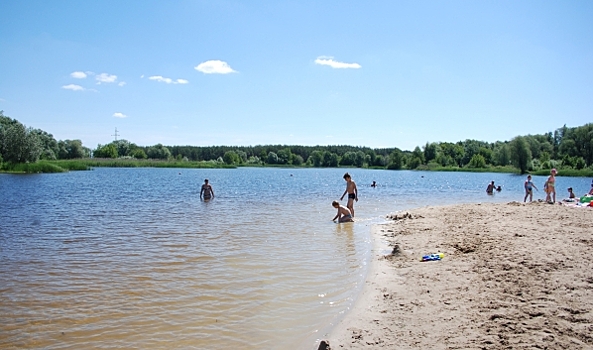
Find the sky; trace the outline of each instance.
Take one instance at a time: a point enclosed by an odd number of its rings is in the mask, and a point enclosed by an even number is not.
[[[93,150],[116,139],[125,139],[138,145],[246,146],[275,144],[290,145],[344,145],[411,150],[428,142],[454,142],[470,139],[492,142],[509,140],[516,136],[550,132],[565,125],[573,128],[593,121],[593,1],[468,1],[378,0],[374,1],[314,0],[291,1],[107,0],[92,1],[0,0],[0,111],[25,125],[51,133],[57,140],[78,139]]]

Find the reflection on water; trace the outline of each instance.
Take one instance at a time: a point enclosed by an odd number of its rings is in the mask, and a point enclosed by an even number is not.
[[[93,171],[51,175],[0,175],[0,348],[133,348],[258,349],[264,346],[279,349],[309,348],[350,305],[362,285],[370,255],[369,227],[390,212],[417,206],[464,202],[522,200],[522,177],[502,174],[476,174],[397,172],[349,169],[358,185],[361,200],[355,204],[357,216],[354,223],[335,224],[330,220],[336,213],[330,202],[344,192],[343,169],[99,169]],[[199,190],[204,178],[209,178],[217,197],[209,202],[199,202]],[[490,197],[484,195],[485,186],[491,179],[503,185],[503,192]],[[569,183],[579,193],[580,186],[588,190],[588,181]],[[559,188],[568,179],[558,178]],[[374,179],[380,187],[369,188]]]

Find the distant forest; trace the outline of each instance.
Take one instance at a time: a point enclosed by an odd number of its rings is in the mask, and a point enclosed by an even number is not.
[[[269,145],[247,146],[167,146],[160,144],[144,147],[122,139],[91,149],[84,146],[80,140],[56,140],[53,135],[43,130],[28,127],[0,112],[0,169],[9,170],[16,164],[58,160],[86,159],[91,158],[141,160],[149,159],[179,162],[205,162],[230,166],[266,166],[271,165],[286,166],[335,167],[368,167],[390,169],[490,169],[515,167],[521,173],[544,170],[553,168],[581,170],[593,170],[593,122],[577,127],[562,127],[546,134],[518,136],[509,141],[499,141],[492,143],[470,139],[454,143],[444,142],[429,142],[410,151],[403,151],[397,148],[375,148],[340,145],[330,146]]]

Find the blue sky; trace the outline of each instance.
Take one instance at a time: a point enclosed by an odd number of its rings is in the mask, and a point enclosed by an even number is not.
[[[109,1],[59,1],[1,0],[0,5],[0,111],[30,127],[43,129],[59,140],[80,139],[89,149],[112,141],[116,127],[120,137],[140,145],[245,145],[280,144],[397,147],[408,151],[427,142],[473,139],[487,141],[508,140],[518,135],[546,133],[566,124],[571,127],[593,122],[593,1],[232,1]]]

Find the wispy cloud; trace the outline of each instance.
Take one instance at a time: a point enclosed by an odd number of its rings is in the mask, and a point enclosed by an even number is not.
[[[87,76],[88,75],[84,72],[80,71],[75,71],[70,74],[71,77],[77,79],[85,79]]]
[[[106,83],[114,83],[117,81],[117,77],[118,76],[105,73],[101,73],[101,74],[96,75],[95,79],[97,80],[97,84]]]
[[[187,80],[183,79],[178,79],[174,80],[170,78],[166,78],[161,76],[151,76],[147,79],[161,82],[163,82],[167,84],[187,84],[189,83]]]
[[[128,116],[122,113],[118,112],[117,112],[113,114],[113,117],[120,118],[127,118]]]
[[[121,81],[123,82],[117,83],[119,84],[117,85],[122,87],[126,85],[126,82],[125,82]]]
[[[228,63],[223,61],[217,60],[210,60],[201,63],[195,67],[196,70],[206,74],[224,74],[235,73],[236,71],[232,69]]]
[[[62,86],[63,89],[75,91],[82,91],[86,90],[86,89],[79,85],[73,84],[68,84],[70,85],[66,85]]]
[[[357,69],[361,68],[361,65],[357,63],[348,63],[335,61],[332,57],[320,56],[315,60],[315,64],[322,65],[326,65],[336,69]]]

